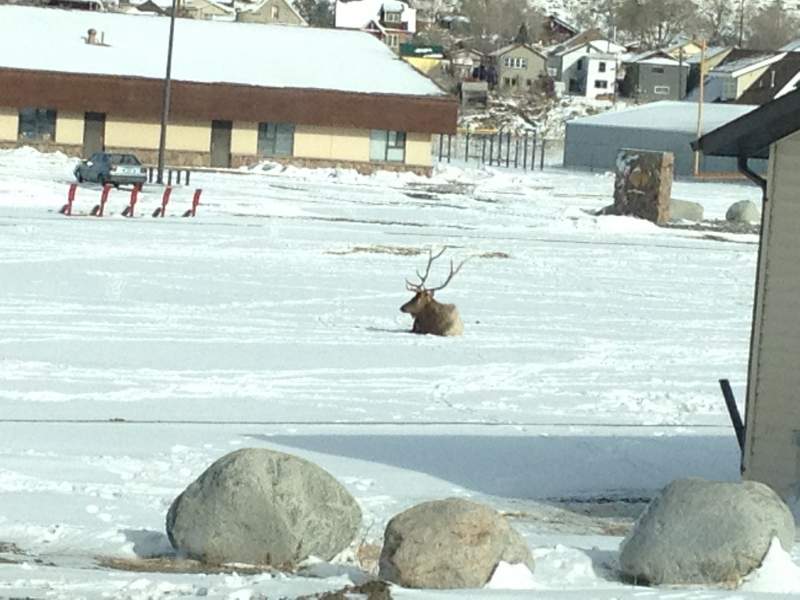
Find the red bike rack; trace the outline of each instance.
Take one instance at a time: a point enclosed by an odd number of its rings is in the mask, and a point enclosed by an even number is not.
[[[191,208],[185,212],[182,216],[185,217],[195,217],[197,209],[200,203],[200,198],[202,193],[202,189],[196,189],[193,196]]]
[[[71,183],[68,190],[67,204],[63,205],[59,212],[67,216],[72,216],[72,206],[75,199],[78,183]]]
[[[104,209],[107,202],[110,191],[112,186],[109,184],[105,184],[102,189],[101,196],[100,204],[94,206],[91,212],[91,216],[104,217]]]
[[[155,209],[152,215],[154,217],[165,217],[166,208],[170,198],[172,190],[172,186],[166,186],[163,193],[161,207]]]
[[[141,189],[140,185],[135,185],[132,190],[128,206],[123,210],[122,215],[126,217],[134,217],[134,212],[135,206],[138,200],[138,195]]]

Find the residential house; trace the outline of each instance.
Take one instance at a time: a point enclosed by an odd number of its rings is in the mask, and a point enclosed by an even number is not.
[[[236,20],[240,22],[271,24],[283,24],[290,25],[307,26],[308,24],[290,0],[262,0],[255,2],[237,2],[233,5],[236,11]]]
[[[178,16],[192,19],[213,20],[222,20],[231,21],[235,20],[235,12],[232,6],[213,0],[183,0],[179,5],[177,12]]]
[[[626,48],[609,40],[596,37],[576,45],[562,44],[555,48],[548,57],[548,74],[566,91],[571,94],[583,95],[592,98],[602,95],[615,94],[618,76],[619,66],[626,53]]]
[[[339,28],[360,30],[367,32],[381,40],[395,52],[399,53],[400,44],[410,42],[416,32],[416,10],[412,8],[405,2],[398,0],[336,0],[335,11],[335,27]]]
[[[720,46],[714,46],[706,48],[699,53],[690,56],[685,60],[690,66],[689,78],[687,85],[688,94],[687,99],[692,96],[693,92],[698,88],[700,80],[701,66],[702,61],[702,73],[707,74],[723,61],[732,52],[733,48]]]
[[[736,101],[737,103],[762,105],[789,93],[800,87],[800,53],[789,52],[780,60],[771,64],[767,69]]]
[[[783,58],[785,53],[739,49],[734,49],[722,62],[709,72],[704,88],[704,101],[734,102],[739,99],[752,84],[756,81],[768,70],[770,66]]]
[[[685,61],[689,58],[695,55],[699,55],[702,51],[701,45],[692,39],[684,38],[680,38],[675,40],[662,51],[676,59],[680,61]]]
[[[478,50],[469,48],[463,48],[458,50],[451,52],[449,66],[451,75],[455,78],[462,81],[473,79],[481,79],[480,74],[481,67],[484,65],[486,59],[484,54]]]
[[[679,100],[685,97],[689,72],[689,64],[674,57],[662,50],[653,50],[627,57],[623,62],[624,74],[621,90],[622,95],[643,102],[648,102],[660,100]]]
[[[166,162],[172,165],[230,167],[253,164],[266,159],[312,166],[346,166],[365,171],[383,168],[430,173],[432,135],[456,133],[458,102],[373,37],[359,31],[176,19],[174,32],[182,50],[173,56],[171,110],[166,135]],[[154,164],[158,157],[165,48],[159,44],[142,44],[142,40],[164,39],[164,19],[136,17],[117,13],[91,13],[16,6],[0,6],[0,147],[32,146],[44,151],[60,151],[73,156],[86,156],[96,151],[133,152],[145,163]],[[49,40],[35,53],[18,52],[33,40]],[[106,35],[102,47],[87,32],[87,26]],[[268,69],[261,61],[246,57],[269,57]]]
[[[512,94],[521,93],[527,93],[533,90],[540,78],[547,75],[547,59],[545,55],[528,44],[515,43],[490,53],[487,58],[496,75],[496,86],[499,91]]]
[[[800,302],[798,283],[800,279],[800,205],[797,192],[800,183],[800,91],[793,91],[760,107],[735,121],[709,132],[692,145],[706,156],[723,156],[737,161],[740,171],[762,189],[762,218],[756,274],[745,405],[744,442],[742,450],[741,469],[743,478],[762,482],[772,488],[787,502],[797,500],[800,489],[800,454],[798,450],[800,419]],[[751,169],[751,160],[768,157],[769,165],[765,178]]]
[[[560,43],[579,34],[580,30],[574,25],[568,22],[567,20],[556,14],[549,14],[546,18],[542,26],[540,37],[543,43],[548,44]]]

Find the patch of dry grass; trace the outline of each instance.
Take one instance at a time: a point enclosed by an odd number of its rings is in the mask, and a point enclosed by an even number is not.
[[[221,564],[211,564],[191,559],[180,559],[172,557],[142,558],[123,558],[98,556],[96,560],[99,566],[116,570],[135,572],[146,572],[196,574],[200,573],[209,574],[234,574],[232,573],[251,575],[265,573],[276,573],[276,569],[267,565]]]

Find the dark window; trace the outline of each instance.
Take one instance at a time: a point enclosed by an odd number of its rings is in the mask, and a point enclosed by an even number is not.
[[[257,150],[259,156],[292,156],[293,150],[295,126],[290,123],[259,123]]]
[[[604,80],[595,80],[594,85],[595,89],[607,89],[608,85],[608,82]]]
[[[583,70],[583,58],[582,58],[577,61],[577,70]]]
[[[405,158],[406,134],[404,132],[381,130],[372,130],[370,134],[370,160],[374,161],[399,162],[404,162]]]
[[[19,110],[19,127],[18,134],[20,140],[39,141],[55,141],[56,111],[51,109],[35,108],[24,108]]]
[[[598,67],[598,71],[602,73],[605,72],[606,72],[606,63],[604,62],[599,62]]]
[[[652,73],[663,74],[664,72],[664,68],[662,67],[652,67],[651,71]]]

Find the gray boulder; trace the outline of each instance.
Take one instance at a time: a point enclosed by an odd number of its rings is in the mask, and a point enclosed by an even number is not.
[[[762,563],[773,537],[778,537],[785,550],[791,550],[794,541],[795,529],[792,513],[776,493],[766,485],[750,481],[739,483],[714,482],[687,478],[670,483],[650,504],[622,544],[619,561],[622,573],[628,579],[641,584],[659,585],[704,584],[734,584]]]
[[[671,199],[670,204],[670,221],[686,220],[698,222],[703,220],[704,212],[703,206],[699,203],[676,199]]]
[[[508,523],[506,519],[490,507],[461,499],[451,498],[417,505],[394,517],[387,525],[379,565],[380,577],[405,587],[438,589],[475,588],[484,586],[489,580],[499,562],[524,563],[533,571],[534,562],[526,542]]]
[[[756,223],[760,221],[761,217],[758,206],[754,202],[748,201],[740,201],[731,205],[727,211],[725,217],[727,221],[738,223]]]
[[[290,455],[266,449],[242,449],[224,456],[215,462],[172,503],[166,518],[167,534],[173,546],[190,557],[213,564],[236,562],[290,568],[312,555],[328,561],[351,543],[360,528],[361,512],[356,502],[346,489],[328,473],[312,463]]]

